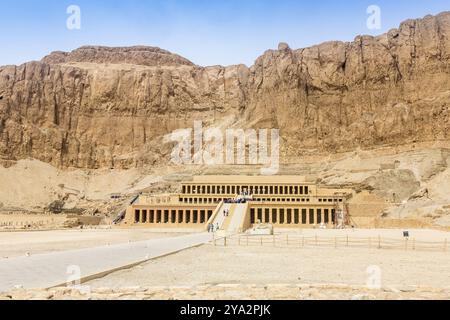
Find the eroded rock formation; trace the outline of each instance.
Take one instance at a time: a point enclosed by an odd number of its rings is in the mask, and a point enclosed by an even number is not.
[[[309,153],[345,151],[360,148],[449,139],[450,113],[450,12],[402,23],[399,28],[377,37],[359,35],[352,43],[330,42],[294,51],[286,44],[280,44],[279,49],[266,51],[251,68],[243,65],[200,67],[181,57],[158,48],[144,47],[121,48],[83,47],[70,53],[55,52],[38,62],[0,68],[0,159],[7,160],[34,158],[59,167],[98,168],[104,167],[127,168],[165,162],[172,146],[162,143],[164,135],[180,128],[192,127],[194,120],[203,120],[206,125],[281,128],[283,157]]]

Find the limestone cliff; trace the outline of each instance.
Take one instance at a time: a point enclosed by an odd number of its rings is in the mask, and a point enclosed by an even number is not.
[[[127,168],[165,162],[171,147],[162,143],[162,137],[175,129],[193,126],[193,120],[203,120],[207,125],[220,124],[254,127],[280,128],[282,137],[282,155],[286,157],[300,154],[345,151],[382,145],[397,145],[414,142],[448,140],[450,123],[450,12],[402,23],[399,28],[377,37],[359,35],[352,43],[330,42],[295,51],[282,43],[277,50],[268,50],[249,68],[243,65],[200,67],[179,56],[158,48],[146,47],[121,48],[83,47],[70,53],[55,52],[38,62],[0,67],[0,159],[11,160],[34,158],[61,167],[96,168],[108,167]]]

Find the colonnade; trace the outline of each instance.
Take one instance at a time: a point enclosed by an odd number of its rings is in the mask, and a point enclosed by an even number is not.
[[[257,202],[287,202],[300,203],[298,202],[309,203],[311,202],[316,203],[324,203],[326,202],[331,203],[342,202],[342,198],[329,198],[327,199],[310,197],[306,198],[298,197],[274,197],[254,196],[252,201]],[[189,196],[183,195],[179,197],[179,203],[190,204],[216,204],[222,201],[229,199],[229,197],[216,197],[200,196],[202,195],[196,196]]]
[[[263,223],[285,225],[308,225],[329,224],[335,224],[336,220],[335,213],[335,209],[329,208],[305,208],[273,207],[250,207],[250,223],[254,224],[259,222]]]
[[[246,192],[253,195],[308,195],[311,190],[310,186],[300,185],[252,185],[242,184],[244,185],[227,184],[213,185],[183,184],[182,187],[182,194],[211,194],[234,195]]]
[[[134,209],[134,223],[137,224],[203,224],[207,222],[211,217],[213,213],[213,209],[163,209],[150,208],[146,209]]]
[[[225,197],[219,198],[205,197],[180,197],[179,199],[180,203],[189,204],[218,204],[218,203],[227,199],[229,198]]]

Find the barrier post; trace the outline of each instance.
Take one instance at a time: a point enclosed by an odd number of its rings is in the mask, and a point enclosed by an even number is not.
[[[224,245],[226,248],[227,244],[227,238],[225,235],[224,240]]]
[[[318,246],[318,238],[316,234],[315,237],[315,246]]]
[[[381,249],[381,237],[379,234],[378,239],[378,249]]]
[[[347,234],[346,239],[346,245],[348,248],[349,244],[349,237]]]

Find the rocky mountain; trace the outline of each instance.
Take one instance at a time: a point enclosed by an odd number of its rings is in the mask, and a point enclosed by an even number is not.
[[[200,67],[179,56],[158,48],[146,47],[119,48],[83,47],[70,53],[54,52],[41,61],[15,66],[0,67],[0,158],[7,162],[28,158],[34,158],[61,168],[128,168],[166,162],[172,146],[163,143],[163,136],[176,129],[192,127],[195,120],[202,120],[207,125],[265,128],[280,128],[282,137],[281,154],[285,158],[308,154],[331,153],[382,146],[450,139],[450,12],[440,14],[403,22],[400,27],[378,37],[359,36],[352,42],[329,42],[308,48],[295,50],[282,43],[277,50],[266,51],[250,68],[245,65]]]

